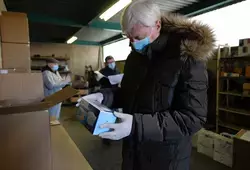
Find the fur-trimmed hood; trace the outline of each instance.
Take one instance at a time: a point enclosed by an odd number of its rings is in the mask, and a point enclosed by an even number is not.
[[[184,35],[181,38],[181,54],[191,56],[196,59],[206,61],[212,57],[214,48],[215,48],[215,36],[212,29],[209,26],[197,21],[192,21],[186,17],[180,15],[168,13],[169,14],[164,14],[162,17],[162,28],[161,32],[165,33],[179,33]]]

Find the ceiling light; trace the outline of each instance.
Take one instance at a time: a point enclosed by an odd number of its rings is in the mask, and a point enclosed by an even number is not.
[[[70,38],[67,42],[67,44],[71,44],[78,39],[76,36],[74,36]]]
[[[104,20],[105,21],[109,20],[110,18],[120,11],[125,7],[133,1],[131,0],[120,0],[112,6],[101,15],[100,16],[99,18]]]

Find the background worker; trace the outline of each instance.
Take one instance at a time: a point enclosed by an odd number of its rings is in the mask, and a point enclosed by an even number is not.
[[[116,65],[116,63],[113,57],[111,56],[107,56],[105,59],[105,68],[101,69],[100,72],[102,74],[107,77],[110,76],[120,74],[120,73],[117,68]]]
[[[58,62],[55,58],[51,58],[47,60],[47,65],[42,70],[43,79],[44,87],[44,94],[46,96],[44,97],[49,96],[61,90],[65,86],[70,84],[70,80],[64,80],[60,75],[58,71],[59,67],[59,60]],[[54,106],[49,109],[50,119],[51,126],[52,125],[56,125],[61,123],[59,122],[61,107],[61,103],[60,103]]]

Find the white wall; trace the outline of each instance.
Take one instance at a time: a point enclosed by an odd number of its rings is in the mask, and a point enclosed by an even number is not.
[[[42,56],[50,56],[53,54],[57,57],[68,57],[70,58],[69,65],[71,70],[73,74],[82,75],[86,74],[85,73],[85,65],[92,65],[92,66],[94,70],[98,70],[100,66],[99,57],[100,52],[99,54],[100,47],[99,46],[95,46],[75,45],[62,44],[50,43],[31,43],[30,49],[31,53],[31,56],[38,54]]]

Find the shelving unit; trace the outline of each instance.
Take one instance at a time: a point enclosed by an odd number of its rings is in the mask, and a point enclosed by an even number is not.
[[[234,77],[228,76],[222,76],[220,72],[225,72],[222,69],[229,60],[231,65],[233,62],[250,63],[250,55],[227,57],[221,58],[221,48],[225,46],[219,46],[217,56],[217,88],[216,111],[216,129],[217,133],[223,132],[221,130],[222,127],[224,132],[226,128],[230,132],[234,131],[236,133],[242,129],[250,129],[250,124],[245,123],[249,120],[250,121],[250,107],[244,108],[245,100],[249,100],[249,107],[250,105],[250,94],[243,93],[243,83],[250,82],[250,78],[243,75],[235,76]],[[237,88],[232,90],[232,80],[242,89]],[[241,100],[244,101],[241,107]]]
[[[43,60],[41,61],[46,60],[51,57],[31,57],[31,60],[35,60],[39,61]],[[57,60],[60,61],[67,61],[71,59],[69,58],[57,57],[53,57]]]
[[[41,71],[41,70],[45,65],[46,67],[46,60],[50,58],[51,57],[53,56],[32,56],[31,59],[32,63],[31,68],[32,71]],[[71,59],[67,57],[52,57],[54,58],[62,63],[62,65],[67,66],[68,66],[68,61]],[[59,69],[59,73],[62,75],[66,75],[71,73],[70,71],[60,70]]]

